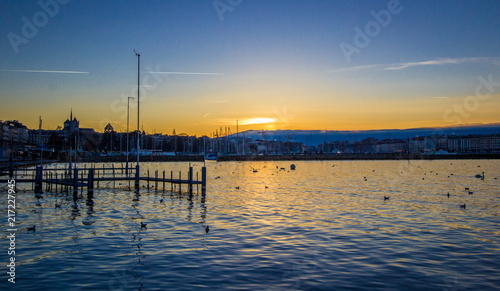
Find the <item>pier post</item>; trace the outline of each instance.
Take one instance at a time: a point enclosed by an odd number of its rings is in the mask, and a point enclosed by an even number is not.
[[[188,178],[189,182],[189,193],[192,194],[193,190],[193,167],[189,167],[189,174]]]
[[[179,193],[181,193],[182,187],[182,175],[180,170],[179,172]]]
[[[202,167],[202,193],[205,193],[206,189],[206,178],[207,180],[206,173],[206,167]]]
[[[155,190],[158,190],[158,170],[156,170],[155,173]]]
[[[174,187],[173,180],[173,171],[171,171],[171,177],[170,181],[171,187],[171,191],[172,193],[174,189],[172,188]]]
[[[78,168],[76,167],[74,168],[73,185],[73,201],[76,202],[78,197]]]
[[[163,191],[165,191],[165,169],[163,172]]]
[[[135,181],[135,189],[139,189],[139,172],[140,168],[138,164],[136,166]]]
[[[89,200],[93,198],[94,184],[94,171],[91,167],[88,171],[88,182],[87,186],[88,192],[88,198]]]
[[[35,193],[39,194],[43,193],[42,185],[43,177],[43,166],[38,166],[36,167],[35,178]]]

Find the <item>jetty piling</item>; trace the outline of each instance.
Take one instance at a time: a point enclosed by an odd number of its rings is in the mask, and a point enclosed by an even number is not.
[[[191,165],[187,174],[187,178],[183,178],[181,170],[177,179],[175,178],[172,170],[168,179],[165,169],[161,175],[157,169],[153,178],[148,168],[146,175],[141,176],[139,170],[139,166],[135,167],[136,172],[135,175],[130,175],[126,168],[117,168],[112,165],[108,165],[108,167],[98,168],[93,165],[80,168],[76,165],[70,165],[65,168],[50,168],[46,169],[42,166],[35,166],[35,168],[28,169],[21,167],[15,169],[11,172],[4,171],[5,174],[12,174],[11,178],[16,177],[16,184],[29,183],[36,194],[41,194],[45,191],[47,192],[64,193],[68,196],[72,189],[73,199],[75,202],[82,196],[87,187],[88,199],[93,199],[95,186],[116,187],[116,181],[128,181],[135,180],[137,189],[141,181],[147,182],[147,189],[153,188],[158,191],[160,185],[164,192],[166,188],[165,183],[170,183],[170,189],[172,193],[178,190],[181,194],[183,183],[188,186],[186,190],[191,194],[193,193],[193,187],[195,184],[197,193],[201,184],[203,194],[206,190],[206,167],[201,167],[201,181],[198,171],[194,174],[194,169]],[[0,179],[0,183],[9,181],[6,179]],[[154,180],[154,185],[149,184]],[[101,186],[100,182],[105,182]],[[82,195],[78,195],[79,190]],[[129,168],[133,171],[135,168]],[[178,183],[178,189],[175,188]]]
[[[138,163],[136,166],[135,179],[135,189],[139,189],[139,178],[140,174],[139,172],[140,168]]]
[[[189,189],[189,193],[192,194],[193,190],[193,167],[189,167],[188,181]]]
[[[205,193],[206,189],[206,179],[207,181],[206,172],[206,167],[204,167],[206,166],[202,167],[202,193]]]

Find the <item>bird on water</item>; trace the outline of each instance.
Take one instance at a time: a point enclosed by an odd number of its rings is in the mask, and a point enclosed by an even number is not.
[[[466,204],[462,204],[461,206],[460,204],[460,208],[466,209]]]
[[[384,197],[384,201],[391,199],[389,198],[391,197],[385,196]]]
[[[36,225],[33,225],[33,227],[28,227],[27,230],[30,231],[36,231]]]
[[[146,224],[142,222],[141,223],[141,228],[143,228],[147,229],[147,224]]]
[[[209,226],[207,224],[206,226],[204,226],[205,231],[207,234],[210,230]]]

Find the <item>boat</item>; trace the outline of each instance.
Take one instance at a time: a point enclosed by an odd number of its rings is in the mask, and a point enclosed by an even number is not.
[[[217,156],[215,154],[211,153],[205,156],[205,160],[217,160]]]

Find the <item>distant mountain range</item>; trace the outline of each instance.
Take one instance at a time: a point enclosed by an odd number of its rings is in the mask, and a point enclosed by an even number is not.
[[[326,141],[328,142],[333,141],[346,140],[350,141],[361,140],[371,137],[381,140],[386,139],[405,139],[420,136],[428,136],[436,134],[445,135],[493,134],[500,134],[500,122],[493,124],[484,124],[464,125],[452,127],[432,128],[391,129],[377,130],[347,131],[323,130],[273,130],[265,131],[264,138],[266,140],[287,141],[287,136],[290,136],[290,141],[301,142],[310,146],[316,146]],[[262,139],[262,130],[247,130],[249,131],[240,132],[238,136],[241,136],[258,140]]]

